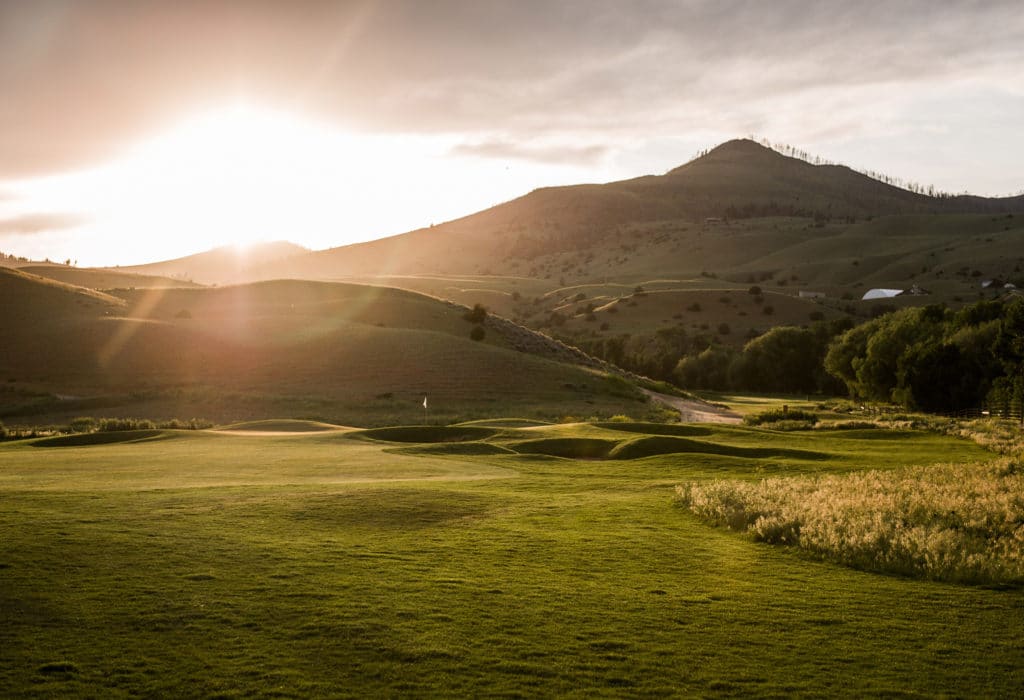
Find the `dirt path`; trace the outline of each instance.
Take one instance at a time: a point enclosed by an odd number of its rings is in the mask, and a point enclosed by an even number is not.
[[[656,392],[650,390],[642,389],[643,392],[651,398],[672,407],[680,412],[682,422],[687,423],[703,422],[737,424],[742,422],[741,416],[733,411],[702,401],[691,399],[687,399]]]

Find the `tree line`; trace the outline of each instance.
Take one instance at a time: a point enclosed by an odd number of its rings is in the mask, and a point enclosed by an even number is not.
[[[824,359],[825,369],[843,382],[852,398],[897,403],[906,407],[935,412],[953,412],[968,408],[986,406],[1002,412],[1019,404],[1024,394],[1024,299],[1012,298],[1005,300],[983,300],[956,312],[939,305],[905,309],[879,317],[847,331],[832,343]]]
[[[1016,297],[1002,300],[983,300],[955,312],[940,304],[895,310],[855,326],[851,320],[820,321],[805,327],[777,326],[737,348],[725,345],[704,334],[689,334],[682,328],[663,329],[650,336],[629,336],[569,340],[588,353],[628,370],[688,389],[740,390],[773,393],[801,393],[846,394],[857,400],[898,404],[910,409],[946,413],[982,407],[1005,413],[1024,402],[1024,299]]]

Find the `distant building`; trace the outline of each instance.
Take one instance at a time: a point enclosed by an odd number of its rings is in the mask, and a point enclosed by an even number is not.
[[[909,289],[901,293],[904,295],[919,296],[929,295],[932,293],[930,291],[922,288],[915,284]]]
[[[869,290],[863,295],[862,300],[884,299],[896,297],[904,293],[904,290],[898,289],[889,289],[877,288]]]

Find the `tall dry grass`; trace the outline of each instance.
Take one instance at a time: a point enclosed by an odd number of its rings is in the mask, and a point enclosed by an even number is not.
[[[960,583],[1018,585],[1024,583],[1024,471],[1016,461],[1005,459],[988,465],[942,465],[893,471],[874,471],[838,476],[771,478],[756,483],[724,480],[677,486],[677,501],[703,519],[751,534],[760,541],[796,546],[828,559],[857,568]]]

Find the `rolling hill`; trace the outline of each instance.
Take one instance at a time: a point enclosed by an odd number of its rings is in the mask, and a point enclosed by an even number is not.
[[[134,406],[150,415],[199,415],[235,420],[290,416],[357,425],[396,420],[388,411],[414,419],[417,394],[446,395],[459,410],[477,418],[522,409],[523,416],[627,411],[615,389],[585,379],[594,362],[523,326],[608,356],[608,347],[658,348],[663,377],[678,356],[714,344],[738,347],[773,326],[863,319],[891,306],[941,302],[956,306],[1001,293],[1002,286],[982,287],[986,279],[1024,283],[1024,198],[935,197],[894,187],[841,166],[809,164],[748,141],[731,141],[668,173],[607,184],[546,188],[462,219],[371,242],[314,252],[281,242],[248,249],[223,248],[171,261],[104,271],[49,266],[38,271],[97,288],[116,280],[117,294],[98,296],[28,276],[6,278],[15,318],[36,320],[5,330],[23,341],[0,367],[17,386],[51,395],[134,398]],[[441,301],[470,306],[479,303],[512,323],[491,316],[484,343],[471,342],[461,308]],[[908,289],[915,285],[927,294],[893,300],[860,301],[872,287]],[[169,277],[213,284],[248,282],[223,289],[159,289]],[[33,410],[14,400],[14,413]]]
[[[356,426],[455,420],[513,415],[531,418],[629,413],[642,417],[650,410],[642,394],[626,380],[603,370],[599,363],[556,342],[498,318],[487,318],[483,341],[469,338],[474,325],[463,318],[466,308],[419,294],[390,288],[302,281],[276,281],[217,288],[120,290],[111,296],[17,272],[3,271],[0,284],[5,299],[18,299],[20,312],[8,314],[0,322],[4,342],[0,356],[0,416],[7,424],[67,421],[79,415],[165,418],[198,416],[220,422],[289,417]],[[430,397],[427,412],[422,406],[423,396]]]
[[[3,312],[0,323],[5,331],[9,332],[36,323],[44,323],[51,320],[71,318],[94,317],[122,312],[125,306],[123,300],[105,293],[83,288],[16,269],[0,267],[0,297],[3,301]]]
[[[248,270],[274,264],[283,264],[291,257],[309,253],[307,248],[285,241],[276,241],[245,246],[226,246],[176,259],[145,264],[119,267],[117,271],[152,276],[162,276],[202,284],[222,284],[236,282],[248,276]]]
[[[730,141],[665,174],[603,184],[545,188],[498,206],[450,222],[370,242],[311,252],[286,243],[263,244],[244,254],[233,248],[222,248],[181,259],[119,270],[220,284],[273,279],[341,280],[402,287],[470,304],[483,301],[502,314],[525,318],[527,309],[516,309],[517,298],[540,299],[545,312],[553,310],[545,301],[563,289],[580,285],[619,284],[629,288],[669,279],[674,287],[704,288],[711,277],[735,286],[768,280],[795,297],[802,286],[836,299],[858,300],[867,288],[925,286],[945,302],[976,295],[976,280],[962,275],[1007,279],[1020,274],[1018,250],[1024,239],[1024,196],[1001,198],[931,196],[899,188],[838,165],[814,165],[747,140]]]
[[[743,344],[751,333],[784,324],[802,325],[816,317],[869,317],[881,304],[859,301],[873,287],[908,289],[915,285],[929,292],[927,296],[901,299],[890,304],[946,303],[954,306],[976,300],[986,279],[1024,282],[1024,197],[1000,198],[930,196],[890,185],[839,165],[814,165],[747,140],[731,141],[666,174],[604,184],[546,188],[462,219],[367,243],[296,255],[247,268],[239,273],[249,280],[283,278],[337,280],[401,287],[470,305],[478,303],[531,327],[575,341],[628,332],[646,334],[681,325],[699,333],[727,323],[733,332],[718,339],[728,344]],[[650,313],[588,318],[587,304],[599,306],[630,295],[635,287],[675,294],[659,296]],[[743,292],[756,283],[775,296],[772,315],[755,316],[749,309],[716,303],[723,291]],[[695,303],[704,310],[695,317],[686,310]],[[570,318],[560,327],[556,314]]]
[[[53,264],[44,264],[40,265],[27,265],[19,267],[20,271],[82,287],[100,290],[123,288],[184,287],[197,287],[196,283],[184,279],[162,276],[141,274],[123,271],[119,269],[95,268],[82,268]]]

